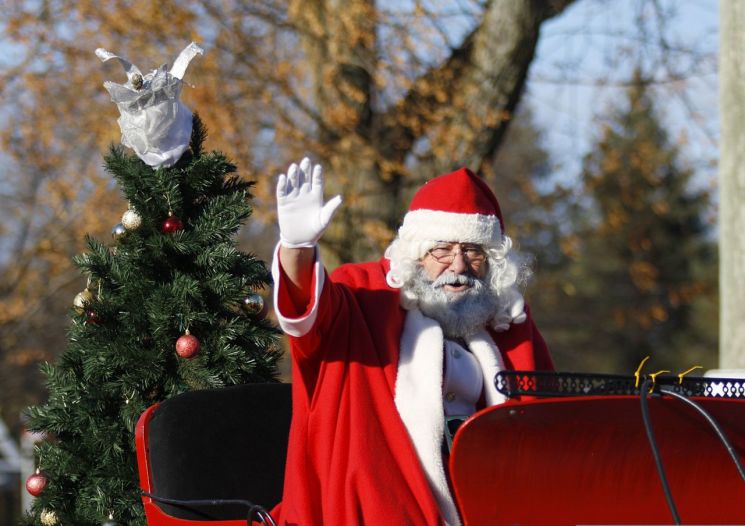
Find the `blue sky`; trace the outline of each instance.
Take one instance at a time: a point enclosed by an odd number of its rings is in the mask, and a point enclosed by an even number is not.
[[[637,11],[638,0],[580,0],[564,13],[544,25],[535,61],[531,68],[524,102],[533,108],[536,122],[545,132],[546,146],[552,154],[559,180],[570,183],[579,173],[581,161],[597,135],[603,115],[611,107],[624,101],[623,83],[628,80],[635,65],[640,61],[659,83],[654,88],[660,116],[666,124],[673,139],[687,137],[681,151],[685,161],[697,171],[699,184],[709,187],[716,182],[719,131],[717,67],[719,14],[717,0],[663,0],[661,13],[666,29],[662,36],[673,59],[672,72],[661,64],[658,14],[650,9],[651,1],[641,13]],[[671,74],[678,74],[687,81],[670,82]],[[690,55],[690,50],[696,51],[695,58]],[[638,45],[646,40],[648,45]]]

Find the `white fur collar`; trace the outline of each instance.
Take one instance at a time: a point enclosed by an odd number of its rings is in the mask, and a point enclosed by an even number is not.
[[[488,332],[484,329],[468,340],[468,347],[479,363],[483,374],[484,382],[484,389],[486,404],[488,406],[499,404],[506,401],[506,397],[497,390],[495,381],[497,373],[505,369],[503,359],[499,350]]]
[[[400,352],[395,391],[395,404],[412,441],[446,524],[450,526],[456,526],[461,524],[453,498],[450,493],[444,468],[441,450],[444,428],[444,413],[442,391],[444,338],[438,322],[424,316],[419,310],[409,310],[407,314],[400,344]],[[504,369],[501,354],[485,329],[468,341],[468,346],[481,366],[485,384],[485,394],[487,406],[503,402],[505,398],[495,389],[494,380],[497,372]]]

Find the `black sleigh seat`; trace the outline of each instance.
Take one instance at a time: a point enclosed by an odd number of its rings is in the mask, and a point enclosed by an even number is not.
[[[242,385],[219,389],[187,392],[150,407],[141,416],[136,427],[136,442],[140,481],[148,526],[169,526],[205,524],[216,526],[246,524],[251,510],[247,503],[252,503],[270,511],[281,499],[288,437],[291,415],[291,384],[263,383]],[[215,503],[216,500],[245,501]]]

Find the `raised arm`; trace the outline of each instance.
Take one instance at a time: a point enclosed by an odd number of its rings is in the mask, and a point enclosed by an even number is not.
[[[294,163],[288,169],[287,174],[279,174],[276,191],[278,223],[280,232],[279,262],[286,277],[287,290],[297,310],[302,312],[310,301],[312,274],[315,257],[316,244],[327,227],[341,201],[341,197],[337,195],[326,203],[323,202],[323,171],[320,165],[313,166],[308,158],[304,158],[299,165]]]

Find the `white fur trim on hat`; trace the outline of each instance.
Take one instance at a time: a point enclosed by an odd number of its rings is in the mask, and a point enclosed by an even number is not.
[[[400,238],[408,241],[413,240],[429,240],[463,242],[486,244],[492,244],[500,241],[502,234],[499,220],[496,215],[485,215],[477,213],[470,214],[449,212],[425,209],[418,209],[406,213],[403,223],[398,232]]]

